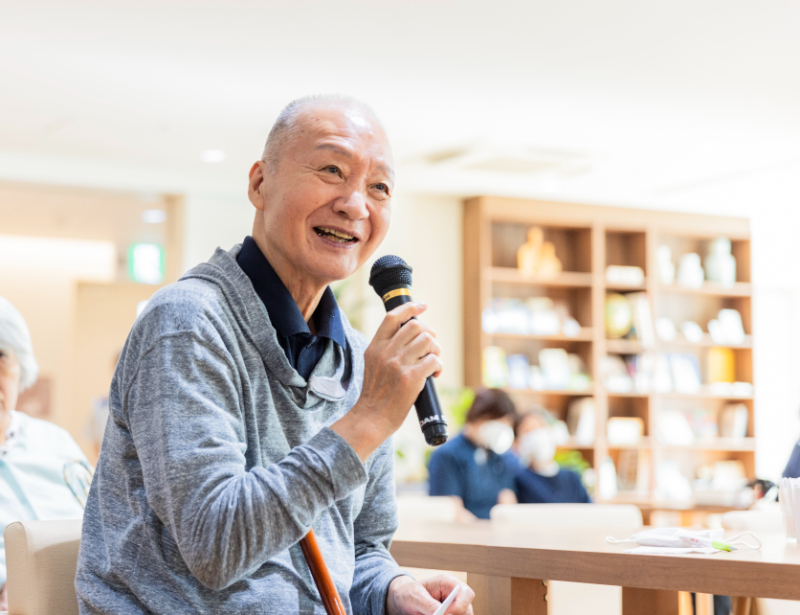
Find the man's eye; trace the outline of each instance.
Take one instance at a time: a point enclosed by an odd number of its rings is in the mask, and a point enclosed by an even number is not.
[[[389,193],[389,188],[386,184],[380,183],[375,185],[375,188],[387,194]]]
[[[340,175],[341,173],[340,169],[334,165],[329,165],[324,168],[324,170],[332,174]]]

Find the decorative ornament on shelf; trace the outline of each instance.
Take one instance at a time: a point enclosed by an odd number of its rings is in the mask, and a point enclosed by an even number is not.
[[[669,285],[673,284],[675,277],[675,266],[672,261],[671,248],[667,245],[661,245],[657,251],[657,267],[661,284],[665,285]]]
[[[644,271],[641,267],[635,266],[619,266],[611,265],[606,268],[606,281],[608,284],[624,286],[640,286],[644,284],[645,278]]]
[[[716,319],[709,321],[708,326],[708,330],[713,342],[720,345],[739,345],[745,342],[745,332],[743,326],[741,315],[737,310],[728,308],[720,310]]]
[[[733,286],[736,281],[736,259],[731,253],[731,243],[729,239],[725,237],[720,237],[709,243],[709,251],[704,261],[705,267],[706,279],[710,281],[719,283],[727,287]]]
[[[505,351],[501,348],[496,346],[489,346],[484,349],[483,356],[483,382],[484,386],[492,388],[501,388],[507,386],[509,377]]]
[[[735,380],[735,357],[734,352],[729,348],[717,347],[713,347],[708,349],[706,360],[706,368],[707,380],[710,385],[717,383],[733,383]]]
[[[701,343],[703,339],[703,330],[695,321],[684,321],[681,326],[681,331],[687,341],[697,344]]]
[[[702,288],[704,279],[704,273],[699,254],[694,253],[683,254],[680,260],[678,271],[678,283],[682,286],[693,288]]]
[[[569,405],[567,413],[567,421],[569,432],[574,438],[577,445],[593,445],[595,441],[595,431],[596,419],[594,399],[591,397],[584,397],[572,401]]]
[[[517,262],[518,268],[523,275],[527,277],[553,278],[558,276],[562,271],[562,264],[556,253],[554,243],[544,240],[544,233],[541,227],[535,226],[529,229],[527,242],[520,246],[517,252]]]
[[[655,323],[655,329],[658,336],[662,341],[670,342],[675,340],[677,336],[677,330],[673,321],[667,317],[659,317]]]
[[[610,293],[606,295],[605,316],[606,335],[611,339],[615,339],[622,338],[630,331],[633,324],[633,310],[631,304],[625,296],[617,293]]]

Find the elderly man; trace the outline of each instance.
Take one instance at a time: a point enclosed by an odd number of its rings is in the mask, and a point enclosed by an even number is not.
[[[210,261],[191,270],[180,281],[156,294],[133,328],[120,359],[109,394],[110,418],[86,510],[76,583],[81,613],[325,613],[298,542],[312,526],[345,606],[356,613],[429,614],[459,581],[443,575],[420,584],[399,570],[387,549],[397,525],[390,436],[399,428],[428,376],[440,372],[439,348],[432,331],[416,319],[401,327],[425,308],[410,302],[387,315],[369,346],[339,310],[328,284],[346,278],[363,265],[383,240],[388,229],[393,188],[392,156],[386,136],[374,114],[363,104],[334,96],[296,100],[284,109],[270,133],[263,157],[250,171],[249,197],[256,210],[253,235],[228,252],[218,249]],[[472,590],[464,586],[449,613],[471,613]]]

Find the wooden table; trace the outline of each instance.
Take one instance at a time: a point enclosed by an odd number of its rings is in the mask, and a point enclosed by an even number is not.
[[[546,615],[546,580],[613,585],[623,587],[623,615],[664,615],[678,613],[678,591],[746,597],[739,608],[751,597],[800,600],[800,548],[787,543],[784,534],[759,534],[763,544],[761,551],[741,549],[735,552],[710,555],[659,556],[623,554],[624,550],[636,545],[613,545],[604,541],[607,535],[624,538],[625,532],[599,529],[554,529],[538,530],[529,526],[494,526],[488,522],[465,524],[418,522],[405,524],[398,530],[391,548],[392,554],[401,566],[466,572],[468,582],[476,593],[474,608],[476,615]]]

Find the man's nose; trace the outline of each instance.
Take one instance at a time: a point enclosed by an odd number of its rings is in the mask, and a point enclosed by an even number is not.
[[[338,212],[342,212],[350,218],[356,220],[368,217],[368,212],[365,195],[359,190],[353,190],[338,200],[334,206],[334,210]]]

